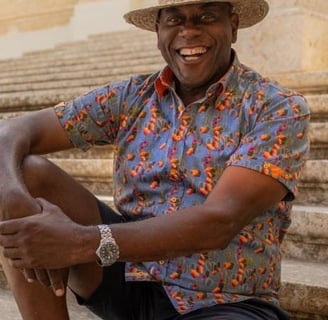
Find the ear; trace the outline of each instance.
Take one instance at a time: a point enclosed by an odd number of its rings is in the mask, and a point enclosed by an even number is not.
[[[232,33],[232,43],[235,43],[237,41],[237,37],[239,24],[239,18],[238,14],[234,13],[232,13],[230,19],[231,19]]]
[[[156,24],[156,29],[157,43],[157,47],[159,50],[159,37],[158,28]]]
[[[159,27],[157,22],[155,26],[156,30],[157,44],[157,48],[160,49],[159,46]]]

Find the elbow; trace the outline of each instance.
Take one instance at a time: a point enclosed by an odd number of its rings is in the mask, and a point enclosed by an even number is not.
[[[207,231],[208,247],[207,249],[211,250],[216,249],[224,250],[229,246],[231,242],[240,230],[239,224],[237,218],[236,220],[236,215],[230,213],[224,212],[220,212],[219,208],[212,208],[207,211],[208,213]]]
[[[221,250],[225,250],[230,244],[236,235],[235,224],[231,222],[232,223],[226,223],[224,229],[224,230],[219,238],[218,243],[218,248]]]

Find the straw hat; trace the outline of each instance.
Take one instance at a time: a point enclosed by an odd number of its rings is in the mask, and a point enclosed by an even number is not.
[[[239,28],[247,28],[261,21],[267,14],[269,10],[269,4],[264,0],[150,0],[142,2],[145,3],[138,9],[131,11],[124,15],[125,20],[129,23],[133,24],[139,28],[151,31],[156,31],[156,22],[159,10],[168,7],[192,4],[199,4],[209,2],[227,2],[231,3],[233,7],[233,11],[239,15]]]

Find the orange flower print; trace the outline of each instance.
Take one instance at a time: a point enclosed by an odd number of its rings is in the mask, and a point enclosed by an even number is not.
[[[201,176],[200,175],[200,170],[196,169],[191,169],[190,172],[191,170],[191,175],[195,177]]]
[[[152,189],[157,189],[155,188],[159,187],[160,184],[158,180],[154,180],[150,185],[151,190]]]
[[[134,154],[127,154],[126,158],[127,158],[128,161],[130,161],[134,160],[135,156]]]
[[[232,262],[224,262],[224,263],[223,267],[228,270],[232,269],[234,265]]]

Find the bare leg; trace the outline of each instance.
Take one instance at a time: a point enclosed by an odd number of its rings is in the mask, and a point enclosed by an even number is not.
[[[33,197],[41,197],[59,206],[72,220],[85,225],[100,223],[100,215],[95,197],[66,173],[49,161],[40,157],[34,156],[28,156],[24,162],[23,171],[25,181],[29,191]],[[55,296],[51,289],[44,286],[38,283],[31,284],[27,282],[21,272],[9,266],[5,259],[1,256],[1,261],[7,278],[19,308],[24,320],[48,319],[49,320],[64,320],[69,319],[66,304],[66,297],[59,298]],[[69,286],[82,297],[86,298],[90,296],[100,283],[102,278],[102,272],[100,267],[96,263],[92,264],[87,264],[71,268],[69,274]]]

